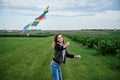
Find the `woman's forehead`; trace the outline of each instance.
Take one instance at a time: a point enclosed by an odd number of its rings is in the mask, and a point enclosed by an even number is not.
[[[59,36],[58,34],[58,37],[62,37],[61,33]]]

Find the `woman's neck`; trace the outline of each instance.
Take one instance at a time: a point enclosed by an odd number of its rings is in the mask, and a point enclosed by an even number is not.
[[[58,44],[63,45],[63,42],[58,42]]]

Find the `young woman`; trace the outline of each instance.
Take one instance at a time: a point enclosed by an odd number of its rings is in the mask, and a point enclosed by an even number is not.
[[[50,65],[50,67],[52,74],[52,79],[55,80],[62,80],[62,76],[61,72],[60,65],[64,63],[65,65],[66,57],[73,58],[81,58],[81,56],[80,55],[76,55],[68,54],[67,50],[65,49],[71,44],[68,42],[64,43],[64,40],[62,34],[57,34],[54,39],[54,41],[52,45],[52,46],[54,50],[54,54],[53,59]]]

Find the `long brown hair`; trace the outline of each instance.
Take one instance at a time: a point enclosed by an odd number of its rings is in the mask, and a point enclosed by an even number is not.
[[[59,35],[63,35],[60,33],[59,33],[55,35],[54,40],[52,44],[52,45],[53,50],[58,41],[57,39]],[[63,44],[64,42],[64,37],[63,39]]]

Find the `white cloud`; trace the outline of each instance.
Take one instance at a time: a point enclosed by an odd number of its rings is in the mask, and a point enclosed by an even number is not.
[[[104,12],[109,10],[113,11],[114,10],[116,6],[114,7],[115,4],[113,4],[113,1],[117,1],[116,2],[119,0],[3,0],[0,2],[1,6],[0,4],[0,10],[4,11],[6,9],[7,12],[7,9],[11,9],[12,12],[13,9],[17,11],[16,12],[21,14],[25,14],[32,15],[30,14],[36,15],[43,11],[46,6],[50,6],[50,15],[57,15],[64,16],[68,16],[72,15],[70,16],[88,15],[92,14],[92,15],[97,13],[100,12],[98,13]],[[118,6],[117,8],[119,9]]]
[[[109,14],[120,15],[120,11],[118,11],[106,10],[106,13]]]

